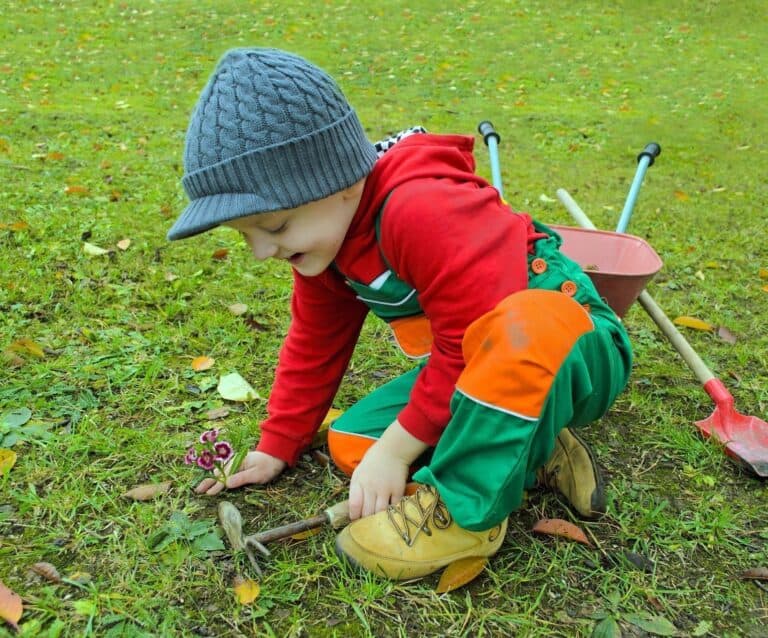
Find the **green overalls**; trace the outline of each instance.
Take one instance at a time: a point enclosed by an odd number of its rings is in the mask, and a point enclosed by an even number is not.
[[[563,240],[551,229],[535,222],[536,229],[550,236],[535,243],[535,255],[528,255],[529,289],[510,295],[468,327],[462,343],[466,366],[458,379],[451,401],[451,418],[426,463],[415,472],[412,480],[435,486],[459,526],[472,530],[485,530],[499,523],[521,505],[524,490],[535,486],[536,472],[551,456],[556,438],[562,428],[583,426],[603,416],[627,382],[631,366],[631,347],[621,321],[599,296],[586,273],[558,250]],[[333,423],[329,432],[329,449],[336,464],[350,475],[365,453],[406,405],[413,385],[426,361],[363,398]],[[411,357],[427,356],[431,340],[416,291],[390,271],[369,286],[353,281],[347,282],[374,313],[389,323],[402,349]]]

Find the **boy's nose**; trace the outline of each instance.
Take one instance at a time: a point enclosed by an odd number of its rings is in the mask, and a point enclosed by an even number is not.
[[[275,256],[278,251],[278,246],[273,242],[267,239],[257,238],[251,238],[250,242],[249,242],[252,253],[256,259],[262,261]]]

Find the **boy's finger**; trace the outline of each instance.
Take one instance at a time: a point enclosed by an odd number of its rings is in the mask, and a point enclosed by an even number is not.
[[[355,520],[360,518],[362,507],[362,491],[358,485],[355,483],[350,486],[349,499],[350,520]]]
[[[195,492],[199,494],[207,492],[216,482],[215,480],[211,479],[205,479],[195,488]]]

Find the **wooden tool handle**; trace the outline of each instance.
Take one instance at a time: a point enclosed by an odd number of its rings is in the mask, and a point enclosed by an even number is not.
[[[325,510],[322,514],[278,527],[259,533],[247,536],[246,540],[263,544],[276,540],[289,537],[324,525],[329,524],[335,529],[342,527],[349,523],[349,506],[348,501],[343,501]]]

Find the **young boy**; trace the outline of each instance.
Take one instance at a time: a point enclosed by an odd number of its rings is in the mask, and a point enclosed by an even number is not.
[[[512,212],[493,187],[474,173],[472,137],[429,135],[415,129],[375,146],[367,140],[356,114],[328,74],[296,55],[273,49],[236,49],[224,54],[198,100],[186,137],[183,185],[191,201],[167,236],[175,241],[225,224],[241,232],[256,258],[288,260],[294,273],[291,323],[282,348],[259,442],[226,485],[230,488],[273,480],[307,448],[335,396],[369,309],[389,323],[403,352],[422,361],[415,368],[362,399],[332,425],[328,440],[333,461],[351,477],[349,495],[352,523],[337,537],[337,552],[353,563],[396,580],[424,576],[464,556],[492,556],[503,542],[508,514],[520,507],[525,490],[537,484],[557,488],[581,515],[592,518],[604,513],[605,502],[600,474],[586,445],[564,426],[582,426],[602,416],[628,381],[632,353],[623,327],[578,266],[559,253],[560,238],[525,214]],[[214,494],[224,486],[209,479],[198,485],[198,493]],[[410,476],[419,489],[403,497]]]

